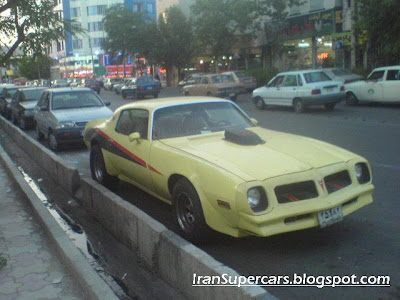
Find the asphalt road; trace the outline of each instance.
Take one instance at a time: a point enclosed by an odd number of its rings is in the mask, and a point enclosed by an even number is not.
[[[257,110],[251,102],[249,93],[240,96],[237,102],[250,116],[256,118],[262,127],[306,136],[322,140],[342,147],[365,157],[371,162],[373,170],[373,181],[376,187],[373,204],[366,207],[345,218],[344,221],[324,229],[312,229],[265,238],[257,238],[253,237],[237,239],[221,235],[212,243],[200,247],[214,257],[244,275],[281,275],[306,274],[315,276],[324,275],[391,275],[391,287],[327,287],[320,289],[313,287],[268,287],[269,292],[282,299],[315,299],[400,299],[400,223],[399,219],[400,203],[400,105],[362,104],[356,107],[348,107],[340,103],[333,112],[328,112],[321,108],[314,108],[303,114],[296,114],[289,108],[272,108],[261,111]],[[170,207],[139,190],[126,184],[121,184],[117,192],[123,198],[139,207],[174,231],[176,227],[172,220]],[[83,176],[90,176],[88,151],[81,147],[60,151],[58,155],[75,165]],[[123,100],[121,96],[102,90],[101,96],[104,101],[110,101],[113,110],[133,99]],[[173,96],[178,95],[177,89],[166,88],[162,90],[160,97]]]

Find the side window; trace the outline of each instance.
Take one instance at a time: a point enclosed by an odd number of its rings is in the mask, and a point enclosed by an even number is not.
[[[129,135],[135,132],[139,132],[142,139],[147,139],[148,125],[148,111],[141,109],[129,109],[121,112],[116,128],[116,132],[125,135]]]
[[[300,74],[298,74],[297,77],[298,86],[303,86],[303,82]]]
[[[18,100],[20,93],[19,91],[16,91],[11,100],[13,102],[18,102]]]
[[[296,75],[287,75],[284,82],[282,86],[289,87],[293,87],[297,86],[297,82]]]
[[[202,79],[203,78],[199,77],[195,79],[195,84],[200,84]]]
[[[379,81],[383,80],[384,72],[385,71],[376,71],[372,73],[371,73],[369,77],[368,76],[367,80]]]
[[[42,104],[41,107],[45,107],[49,109],[50,101],[50,95],[51,94],[47,93],[44,95],[44,99]]]
[[[400,80],[400,70],[388,70],[387,74],[386,79],[391,81],[396,80]]]
[[[209,82],[207,77],[203,77],[201,83],[204,84],[208,84]]]
[[[278,76],[266,86],[271,87],[279,87],[281,85],[284,78],[284,75],[280,75],[282,76]]]

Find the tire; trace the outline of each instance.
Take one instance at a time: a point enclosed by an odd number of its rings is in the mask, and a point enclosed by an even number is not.
[[[19,124],[21,129],[25,130],[28,129],[28,128],[25,118],[23,118],[22,115],[19,119]]]
[[[100,94],[100,88],[97,92],[97,94]]]
[[[210,239],[212,231],[208,226],[205,221],[204,215],[200,199],[194,187],[187,179],[183,178],[176,183],[173,189],[172,196],[173,210],[176,222],[177,222],[182,236],[188,240],[195,243],[205,242]]]
[[[262,98],[261,97],[257,97],[254,102],[255,105],[257,109],[262,110],[265,108],[265,104]]]
[[[36,122],[35,124],[35,135],[37,140],[40,141],[44,139],[44,137],[43,133],[41,133],[37,124]]]
[[[99,145],[93,145],[90,152],[90,166],[91,174],[93,179],[106,187],[111,189],[116,187],[118,183],[118,178],[114,176],[112,176],[107,173],[102,151]]]
[[[59,144],[55,136],[52,131],[50,131],[48,137],[48,144],[51,150],[54,150],[52,151],[57,152],[59,149]]]
[[[119,95],[119,91],[116,89],[114,89],[115,93],[115,94]]]
[[[304,112],[305,108],[303,101],[300,99],[295,99],[293,102],[293,106],[294,110],[296,113],[300,113]]]
[[[208,91],[206,95],[206,96],[211,97],[212,95],[212,93]]]
[[[324,106],[327,111],[331,111],[334,110],[336,103],[327,103],[329,104],[325,104]]]
[[[190,96],[190,95],[189,91],[185,91],[184,94],[186,96]]]
[[[350,106],[354,106],[358,104],[359,100],[357,98],[352,92],[346,94],[346,99],[345,101],[346,105]]]
[[[11,113],[11,122],[14,126],[15,125],[18,123],[17,120],[12,112]]]
[[[122,98],[124,99],[128,98],[127,97],[126,93],[122,92],[121,91]]]
[[[154,96],[154,98],[158,98],[159,94],[158,96],[158,93],[155,93]]]

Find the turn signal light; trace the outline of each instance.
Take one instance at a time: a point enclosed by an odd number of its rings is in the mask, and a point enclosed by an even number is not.
[[[341,86],[340,88],[340,92],[341,90],[342,92],[345,91],[345,87],[343,86]]]

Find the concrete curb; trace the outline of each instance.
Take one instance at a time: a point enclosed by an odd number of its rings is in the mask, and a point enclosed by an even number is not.
[[[28,199],[31,206],[36,214],[38,220],[56,247],[59,256],[62,261],[67,267],[82,288],[87,298],[92,299],[119,299],[111,289],[97,273],[93,269],[81,253],[76,247],[47,210],[41,201],[33,191],[29,185],[24,179],[22,175],[0,144],[0,157],[7,169]]]
[[[72,196],[79,186],[82,195],[82,205],[103,227],[108,229],[118,240],[141,257],[147,266],[159,274],[162,279],[190,299],[277,299],[259,286],[243,287],[193,287],[193,274],[205,276],[240,276],[235,271],[219,262],[206,253],[180,237],[136,207],[132,205],[91,179],[80,179],[78,171],[68,165],[61,159],[37,142],[28,136],[22,131],[0,117],[0,124],[15,141],[19,143],[25,149],[32,149],[29,155],[44,169],[49,171],[61,185],[65,181],[63,186]]]

